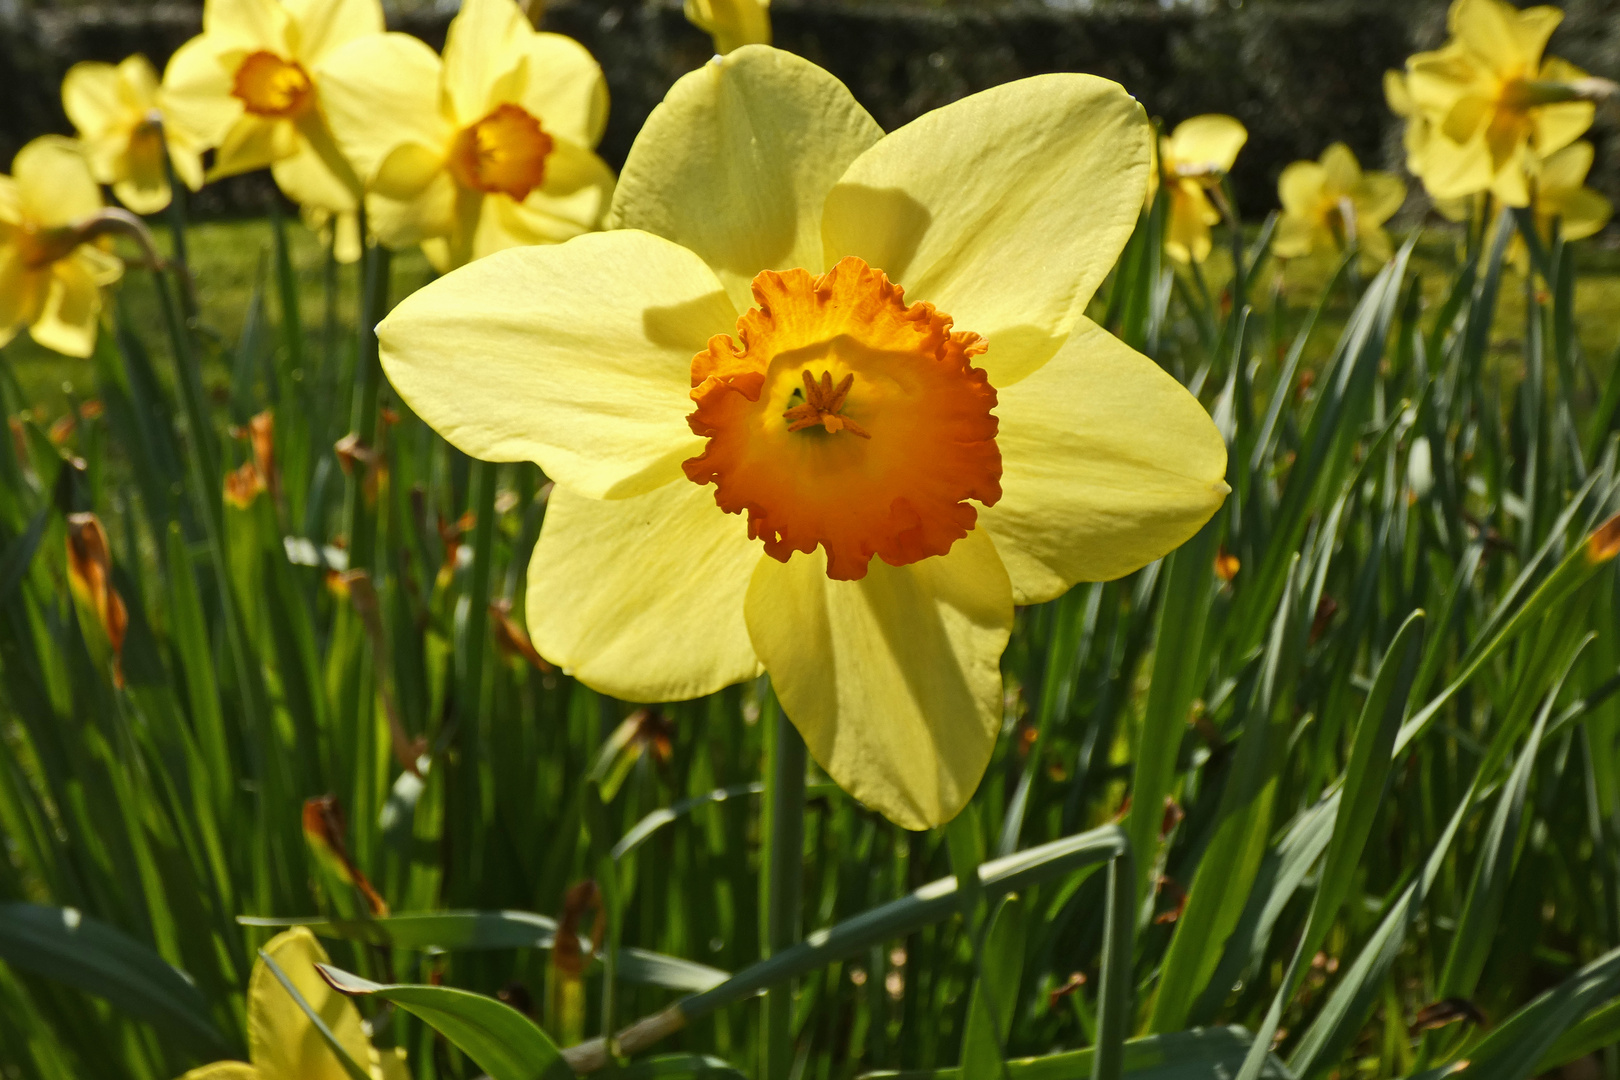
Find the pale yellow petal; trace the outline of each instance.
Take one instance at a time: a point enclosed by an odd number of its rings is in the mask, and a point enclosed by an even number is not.
[[[1505,77],[1521,76],[1527,67],[1533,71],[1549,36],[1562,18],[1562,13],[1551,7],[1530,8],[1522,12],[1502,0],[1455,0],[1448,13],[1448,25],[1454,35],[1476,55]]]
[[[443,66],[437,54],[419,39],[404,33],[385,33],[358,39],[329,54],[318,70],[321,103],[329,127],[343,155],[363,182],[372,183],[391,152],[411,143],[441,158],[454,132],[448,120],[440,113],[438,89]]]
[[[522,50],[533,29],[514,0],[465,0],[448,30],[443,56],[444,64],[443,90],[447,99],[448,111],[458,125],[463,126],[476,122],[491,110],[491,83],[514,67],[522,54]]]
[[[1193,396],[1159,366],[1086,319],[1052,361],[1024,382],[998,393],[1004,496],[995,506],[981,511],[981,518],[1011,576],[1016,603],[1025,604],[1053,599],[1078,581],[1111,580],[1138,569],[1186,541],[1215,513],[1226,495],[1226,448],[1212,420]]]
[[[204,36],[213,39],[219,47],[249,50],[265,49],[283,55],[291,55],[294,36],[290,9],[279,0],[205,0],[203,12]]]
[[[99,286],[110,285],[121,278],[124,268],[123,261],[110,251],[91,243],[79,246],[66,259],[78,262],[81,269]]]
[[[293,34],[292,55],[311,70],[334,51],[365,36],[380,34],[384,31],[384,14],[379,0],[282,0],[290,18]]]
[[[1193,117],[1177,125],[1169,137],[1169,154],[1175,166],[1183,168],[1199,168],[1222,172],[1230,171],[1240,150],[1247,141],[1248,133],[1244,125],[1233,117],[1222,114],[1206,114]]]
[[[1562,235],[1569,240],[1581,239],[1593,235],[1602,229],[1612,217],[1613,205],[1606,196],[1590,188],[1581,188],[1563,198],[1559,210]]]
[[[1393,256],[1393,246],[1388,234],[1381,226],[1359,221],[1357,233],[1360,252],[1364,265],[1371,267],[1379,267]]]
[[[118,69],[110,64],[91,61],[82,61],[73,65],[64,77],[62,85],[63,108],[69,119],[82,138],[93,141],[106,138],[128,127],[130,119]]]
[[[348,1080],[348,1075],[337,1057],[275,974],[261,961],[254,964],[248,990],[247,1023],[250,1056],[261,1080]],[[309,929],[298,927],[274,936],[263,949],[297,990],[311,1010],[324,1021],[338,1042],[358,1064],[368,1061],[370,1047],[361,1025],[361,1017],[351,1000],[331,988],[313,967],[329,958]]]
[[[93,273],[83,261],[70,257],[51,264],[43,305],[30,327],[30,335],[38,344],[68,356],[87,359],[93,352],[101,307],[100,291]]]
[[[243,117],[245,111],[241,101],[232,95],[234,72],[245,52],[207,35],[199,35],[182,45],[171,58],[165,70],[163,90],[163,105],[167,128],[183,131],[201,149],[218,147]]]
[[[523,42],[522,49],[527,61],[526,80],[519,104],[540,120],[542,127],[549,133],[585,147],[593,147],[599,142],[607,120],[609,105],[607,84],[600,67],[585,47],[572,39],[556,33],[532,33]]]
[[[1318,215],[1324,196],[1327,178],[1326,171],[1320,163],[1312,161],[1295,161],[1283,169],[1278,181],[1279,200],[1285,212],[1301,219],[1310,220]]]
[[[762,545],[748,537],[745,517],[725,514],[715,504],[713,487],[700,487],[681,476],[648,493],[625,499],[593,500],[559,484],[551,493],[539,542],[530,563],[527,609],[530,634],[539,653],[596,690],[627,701],[656,702],[691,699],[758,675],[761,670],[744,622],[744,599],[753,570],[763,555]]]
[[[21,250],[16,244],[6,242],[7,229],[0,226],[0,346],[10,341],[24,327],[35,321],[43,307],[50,281],[49,272],[30,269],[24,261]]]
[[[263,168],[295,156],[304,148],[296,127],[290,120],[265,118],[243,112],[219,143],[213,164],[206,177],[210,181]]]
[[[1355,207],[1358,221],[1380,226],[1397,212],[1405,200],[1407,190],[1405,181],[1391,173],[1378,171],[1365,173],[1355,199]]]
[[[1563,192],[1577,190],[1584,185],[1594,158],[1594,148],[1590,142],[1582,141],[1570,145],[1544,158],[1540,164],[1538,176],[1538,190],[1542,197],[1554,197]]]
[[[813,758],[844,790],[906,829],[934,828],[954,817],[972,796],[989,761],[1002,720],[1002,689],[999,660],[1012,628],[1013,604],[1007,574],[984,530],[974,530],[945,555],[895,568],[875,558],[860,581],[832,581],[826,576],[825,553],[795,554],[786,565],[769,558],[760,559],[747,593],[746,612],[749,631],[786,714],[802,734]]]
[[[1362,177],[1362,170],[1352,151],[1345,143],[1338,142],[1329,146],[1323,153],[1320,160],[1325,174],[1325,189],[1330,196],[1336,198],[1348,195],[1357,189]]]
[[[1290,213],[1285,213],[1279,218],[1271,252],[1279,258],[1293,258],[1307,256],[1319,248],[1330,248],[1333,242],[1331,233],[1322,223],[1320,219],[1300,217]]]
[[[77,141],[60,136],[48,135],[36,138],[24,146],[13,161],[12,173],[25,215],[36,224],[48,227],[68,225],[97,213],[104,205],[100,189],[93,178],[81,146]]]
[[[220,1061],[189,1070],[181,1076],[179,1080],[262,1080],[258,1071],[248,1063],[236,1061]]]
[[[1409,117],[1415,112],[1416,106],[1407,85],[1405,72],[1396,70],[1386,70],[1383,83],[1386,101],[1392,112],[1404,118]]]
[[[512,249],[475,261],[407,297],[379,327],[384,370],[407,403],[445,438],[471,456],[492,460],[533,460],[556,481],[593,497],[639,495],[681,475],[679,463],[702,447],[688,427],[691,360],[713,334],[733,331],[737,315],[714,275],[695,255],[648,233],[623,231],[587,234],[563,244]]]
[[[357,210],[362,185],[331,135],[329,128],[317,117],[309,117],[299,123],[297,148],[294,154],[271,165],[272,175],[281,191],[296,203],[338,213]]]
[[[157,213],[169,205],[172,195],[166,174],[160,168],[143,170],[127,179],[116,180],[112,185],[114,195],[120,203],[134,213],[144,215]]]
[[[433,237],[447,236],[453,230],[456,187],[448,174],[439,171],[413,195],[398,199],[377,195],[367,196],[368,225],[378,240],[392,249],[399,250]]]
[[[749,284],[761,270],[803,267],[818,272],[829,264],[822,249],[822,212],[827,193],[855,158],[879,139],[882,131],[837,78],[806,60],[763,46],[748,46],[681,78],[650,116],[632,147],[615,192],[607,227],[641,229],[661,235],[694,251],[713,267],[737,306],[744,311],[753,304]]]
[[[1587,133],[1592,126],[1595,116],[1595,105],[1590,102],[1577,101],[1544,106],[1534,110],[1532,118],[1534,124],[1536,152],[1543,155],[1549,154],[1569,145]]]
[[[1079,317],[1136,226],[1147,181],[1150,129],[1141,106],[1116,83],[1090,75],[1052,74],[1011,82],[935,110],[887,136],[857,159],[828,197],[824,228],[828,265],[845,255],[858,255],[906,289],[908,300],[929,302],[953,318],[957,328],[987,337],[990,350],[979,360],[997,387],[1014,382],[1050,358]]]
[[[1176,261],[1202,263],[1209,255],[1212,249],[1210,225],[1219,219],[1218,214],[1199,185],[1191,181],[1179,181],[1170,186],[1168,224],[1166,235],[1166,250]]]
[[[369,1072],[374,1080],[411,1080],[405,1049],[396,1047],[380,1051],[374,1048],[369,1051]]]

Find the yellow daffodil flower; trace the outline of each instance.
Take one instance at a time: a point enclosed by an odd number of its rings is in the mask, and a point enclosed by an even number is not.
[[[365,38],[335,52],[319,69],[325,103],[339,143],[369,186],[368,213],[377,235],[392,248],[419,243],[441,271],[511,246],[557,242],[598,227],[612,192],[613,174],[593,151],[606,122],[608,99],[603,73],[583,46],[565,36],[535,31],[514,0],[466,0],[449,28],[443,60],[417,39],[397,32]]]
[[[771,44],[771,27],[769,15],[769,0],[685,0],[684,11],[686,18],[694,25],[712,37],[716,54],[725,55],[747,44]]]
[[[170,202],[171,191],[163,156],[167,153],[175,174],[194,191],[202,186],[201,148],[186,134],[164,123],[163,95],[157,73],[143,55],[130,56],[117,65],[88,61],[75,64],[63,79],[62,92],[64,110],[78,132],[97,182],[110,185],[119,201],[136,214],[152,214],[164,209]]]
[[[1540,163],[1532,206],[1538,229],[1544,240],[1551,240],[1553,220],[1558,219],[1560,235],[1567,240],[1583,239],[1601,231],[1613,214],[1613,205],[1605,195],[1585,185],[1594,157],[1593,144],[1580,140],[1549,156]]]
[[[1542,6],[1519,10],[1503,0],[1454,0],[1447,16],[1452,38],[1438,50],[1416,54],[1408,60],[1404,86],[1396,87],[1390,104],[1419,129],[1407,138],[1408,166],[1435,199],[1452,199],[1490,190],[1504,205],[1522,207],[1530,203],[1530,182],[1539,160],[1572,143],[1590,127],[1594,114],[1593,100],[1611,90],[1614,84],[1592,78],[1565,61],[1543,55],[1549,36],[1564,16],[1556,7]]]
[[[407,298],[379,327],[384,368],[406,402],[456,446],[482,459],[536,461],[555,484],[531,569],[526,613],[541,654],[600,691],[637,702],[692,698],[765,672],[816,760],[852,794],[909,829],[939,825],[960,811],[980,780],[1002,724],[1001,657],[1017,605],[1046,602],[1080,581],[1123,576],[1185,541],[1224,500],[1225,446],[1207,414],[1177,381],[1082,314],[1136,224],[1148,173],[1148,126],[1141,108],[1119,85],[1090,75],[1056,74],[1014,82],[950,104],[886,136],[837,79],[809,62],[765,46],[746,46],[682,78],[651,116],[628,156],[604,233],[496,254],[452,273]]]
[[[348,1073],[309,1018],[266,964],[259,960],[254,966],[249,981],[247,1012],[250,1062],[220,1061],[188,1071],[180,1080],[348,1080]],[[366,1036],[359,1013],[350,999],[329,987],[313,965],[329,961],[326,953],[309,929],[297,927],[276,936],[263,948],[355,1062],[367,1068],[374,1080],[410,1080],[402,1050],[376,1051]]]
[[[383,32],[383,14],[378,0],[206,0],[202,34],[183,45],[170,60],[163,79],[171,124],[200,146],[217,148],[210,180],[269,166],[281,191],[322,220],[357,212],[361,182],[338,148],[325,119],[316,72],[321,61],[337,49],[358,38]],[[349,261],[360,254],[357,245],[338,245],[339,257]],[[339,227],[338,236],[355,235]]]
[[[88,238],[82,227],[105,207],[82,147],[75,141],[58,136],[43,136],[25,145],[14,159],[11,176],[0,176],[0,346],[26,326],[36,343],[70,356],[89,357],[93,349],[101,306],[100,288],[117,280],[124,269],[119,259]]]
[[[1391,240],[1382,226],[1404,202],[1407,185],[1399,178],[1386,172],[1364,172],[1351,150],[1344,143],[1335,143],[1322,154],[1319,161],[1296,161],[1284,169],[1277,185],[1284,212],[1278,224],[1272,251],[1281,258],[1305,256],[1315,251],[1341,249],[1354,237],[1366,262],[1386,262],[1392,253]]]
[[[1229,172],[1247,138],[1247,129],[1236,119],[1219,113],[1193,117],[1179,124],[1169,136],[1160,141],[1155,182],[1161,179],[1168,186],[1169,198],[1166,249],[1176,261],[1202,263],[1212,249],[1210,227],[1221,220],[1221,214],[1211,202],[1208,193],[1217,189],[1223,176]]]

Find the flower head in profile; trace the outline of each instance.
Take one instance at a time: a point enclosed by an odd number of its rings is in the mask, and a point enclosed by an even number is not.
[[[1237,119],[1221,114],[1204,114],[1181,122],[1169,136],[1160,140],[1158,151],[1159,166],[1155,180],[1167,186],[1168,218],[1165,249],[1179,262],[1204,262],[1212,248],[1210,227],[1221,220],[1221,215],[1209,197],[1232,167],[1249,133]]]
[[[25,327],[37,343],[70,356],[89,357],[93,350],[101,306],[100,288],[119,279],[124,266],[87,227],[104,208],[102,195],[78,142],[57,136],[42,136],[25,145],[14,159],[11,176],[0,176],[0,345],[4,345]]]
[[[688,21],[712,37],[716,54],[725,55],[747,44],[771,44],[771,27],[769,13],[769,0],[685,0],[684,13]]]
[[[219,1061],[188,1071],[180,1080],[348,1080],[348,1072],[309,1018],[263,959],[255,962],[249,981],[247,1008],[249,1062]],[[329,962],[326,953],[309,929],[299,926],[276,936],[262,949],[299,992],[305,1003],[319,1016],[352,1060],[368,1070],[373,1080],[410,1080],[402,1050],[377,1051],[366,1036],[359,1013],[351,1000],[331,988],[315,970],[315,964]]]
[[[156,71],[144,56],[136,54],[115,65],[91,61],[79,62],[69,69],[62,86],[63,105],[82,142],[96,181],[111,186],[119,202],[137,214],[152,214],[164,209],[172,199],[164,155],[168,156],[174,172],[193,191],[203,186],[200,147],[185,133],[165,123],[162,91]]]
[[[628,157],[604,233],[496,254],[452,273],[408,298],[379,328],[385,370],[408,403],[461,450],[488,460],[534,460],[555,482],[529,579],[527,617],[538,651],[595,689],[636,702],[688,699],[768,671],[782,705],[819,763],[852,794],[908,828],[935,826],[957,814],[978,785],[1002,723],[1001,657],[1017,605],[1049,601],[1077,582],[1125,575],[1188,539],[1224,499],[1225,446],[1205,411],[1175,379],[1084,317],[1084,308],[1136,225],[1148,174],[1148,126],[1140,106],[1115,84],[1089,75],[1048,75],[1003,85],[933,112],[886,136],[838,80],[809,62],[766,46],[746,46],[684,77],[650,117]]]
[[[561,241],[600,226],[613,187],[613,174],[593,151],[606,123],[608,100],[603,74],[586,49],[568,37],[535,31],[514,0],[466,0],[449,28],[443,60],[416,38],[395,32],[363,39],[335,52],[319,69],[329,117],[340,145],[368,184],[368,219],[383,242],[394,248],[419,243],[441,272],[507,247]]]
[[[1546,5],[1519,10],[1503,0],[1454,0],[1448,12],[1449,40],[1439,49],[1409,57],[1404,83],[1385,82],[1395,111],[1408,119],[1408,166],[1435,199],[1452,199],[1489,191],[1505,205],[1519,207],[1530,204],[1530,182],[1541,160],[1575,141],[1592,125],[1595,101],[1613,89],[1613,83],[1593,78],[1566,61],[1543,55],[1549,37],[1564,16],[1559,9]]]
[[[1325,250],[1343,250],[1354,240],[1366,262],[1383,263],[1393,254],[1389,237],[1382,226],[1403,203],[1407,187],[1400,178],[1385,172],[1364,172],[1351,150],[1344,143],[1334,143],[1315,161],[1298,161],[1287,166],[1279,178],[1278,190],[1283,209],[1273,246],[1274,253],[1283,258],[1298,257]]]
[[[211,179],[268,167],[281,190],[319,221],[357,213],[361,182],[338,148],[325,119],[316,69],[329,54],[353,40],[383,31],[383,14],[378,0],[206,0],[203,13],[203,32],[180,47],[170,60],[163,80],[170,125],[199,147],[216,149]],[[338,256],[348,261],[359,255],[358,245],[339,244]],[[337,229],[337,236],[354,236],[353,230]]]

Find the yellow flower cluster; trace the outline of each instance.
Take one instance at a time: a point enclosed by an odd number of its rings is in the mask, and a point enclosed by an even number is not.
[[[1558,8],[1542,6],[1519,10],[1503,0],[1455,0],[1448,12],[1449,39],[1441,48],[1411,56],[1404,72],[1388,72],[1384,88],[1391,109],[1406,120],[1404,140],[1408,168],[1422,180],[1430,195],[1440,204],[1486,194],[1508,207],[1536,206],[1537,218],[1568,217],[1566,236],[1590,235],[1609,218],[1608,201],[1583,187],[1592,148],[1576,142],[1592,125],[1596,102],[1615,91],[1614,83],[1594,78],[1562,59],[1544,55],[1548,39],[1564,16]]]

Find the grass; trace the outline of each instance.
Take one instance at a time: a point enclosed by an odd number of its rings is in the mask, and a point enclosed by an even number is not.
[[[260,220],[197,225],[190,244],[201,312],[197,330],[166,334],[161,277],[132,270],[94,361],[72,366],[8,345],[7,413],[29,413],[0,451],[0,1070],[16,1080],[82,1076],[159,1080],[245,1049],[245,989],[255,950],[288,921],[311,922],[358,991],[379,1045],[404,1047],[416,1078],[535,1075],[545,1062],[609,1063],[603,1035],[657,1013],[668,1037],[625,1036],[626,1075],[846,1078],[872,1070],[952,1076],[1437,1077],[1468,1061],[1468,1077],[1521,1080],[1581,1059],[1613,1076],[1620,1028],[1620,658],[1610,517],[1620,506],[1613,270],[1556,247],[1542,288],[1527,291],[1491,250],[1457,253],[1439,237],[1362,280],[1290,268],[1284,307],[1272,307],[1265,249],[1209,267],[1208,297],[1162,264],[1156,214],[1145,218],[1095,314],[1193,386],[1229,440],[1231,498],[1209,527],[1162,563],[1021,611],[1006,655],[1004,732],[980,790],[956,823],[910,834],[863,809],[809,768],[800,838],[781,826],[798,769],[766,681],[652,709],[599,696],[525,651],[522,584],[549,490],[535,466],[473,463],[440,440],[380,385],[367,326],[387,305],[348,268],[331,280],[314,239]],[[106,525],[112,583],[130,610],[117,664],[100,612],[65,554],[92,510]],[[276,485],[241,508],[221,498],[224,476],[253,458],[236,427],[273,409]],[[557,934],[601,925],[601,947],[582,972],[552,949]],[[370,263],[394,299],[427,278],[415,256]],[[89,394],[105,408],[53,442],[48,422]],[[372,466],[329,450],[346,432],[371,430]],[[528,1072],[495,1066],[491,1040],[527,1046]],[[313,838],[301,827],[308,799],[329,811]]]

